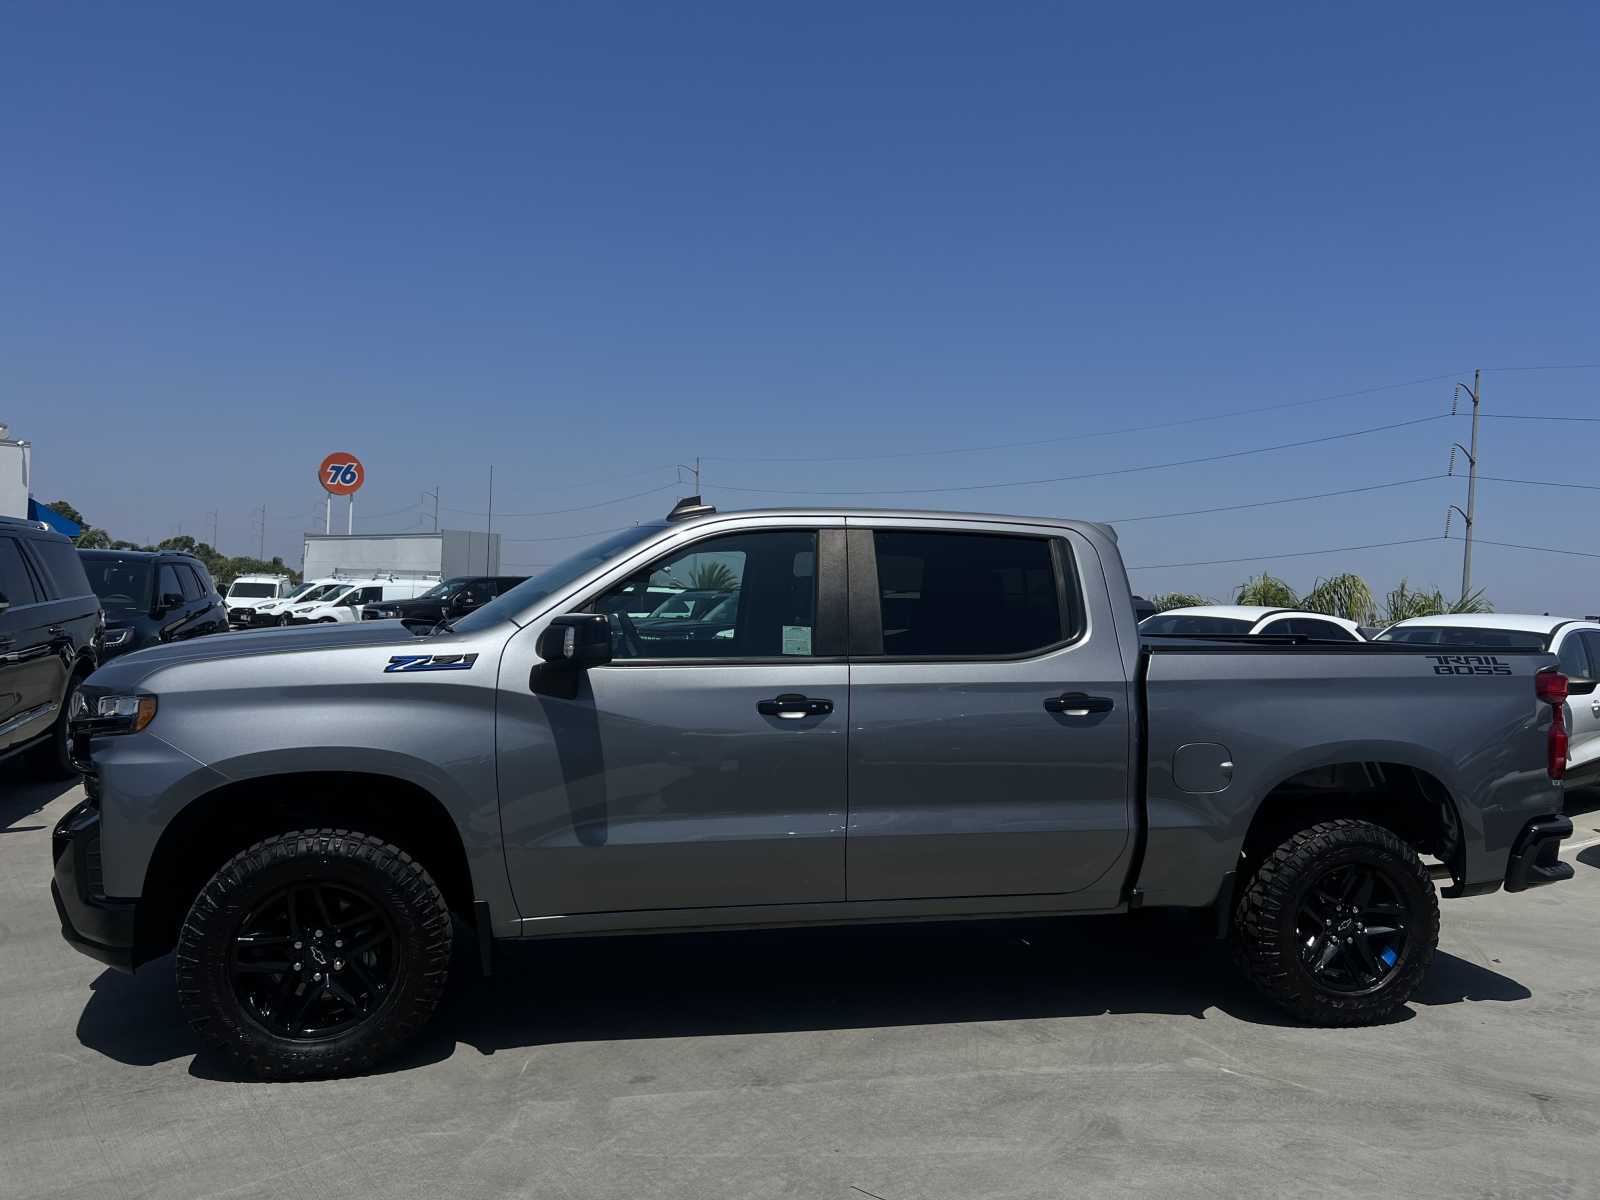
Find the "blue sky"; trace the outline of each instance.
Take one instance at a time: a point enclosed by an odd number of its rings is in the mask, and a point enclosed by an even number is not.
[[[490,462],[507,565],[549,562],[577,546],[569,538],[663,513],[677,464],[704,455],[706,494],[722,507],[805,500],[753,488],[903,505],[1121,518],[1298,496],[1440,474],[1466,422],[1444,419],[1273,453],[1071,482],[870,497],[858,493],[1053,478],[1229,453],[1448,413],[1453,382],[1484,366],[1486,412],[1600,417],[1600,370],[1500,370],[1600,363],[1600,145],[1592,64],[1600,20],[1585,7],[1480,5],[1292,7],[972,5],[528,4],[448,10],[439,6],[64,6],[12,5],[0,49],[0,418],[35,443],[36,494],[66,497],[119,536],[209,535],[214,509],[225,551],[253,549],[252,508],[268,506],[268,551],[298,561],[300,530],[321,524],[315,466],[327,450],[354,450],[369,468],[357,528],[413,528],[424,489],[441,486],[444,524],[482,528]],[[1462,482],[1435,479],[1358,495],[1123,525],[1130,564],[1184,563],[1437,536]],[[1263,566],[1303,587],[1333,571],[1457,587],[1461,543],[1436,541],[1321,556],[1136,571],[1138,588],[1224,594]],[[1478,536],[1600,554],[1593,491],[1482,484]],[[1486,474],[1600,485],[1600,422],[1485,421]],[[1474,576],[1500,608],[1600,612],[1600,560],[1481,547]],[[1298,401],[1310,404],[1180,425],[1169,423]]]

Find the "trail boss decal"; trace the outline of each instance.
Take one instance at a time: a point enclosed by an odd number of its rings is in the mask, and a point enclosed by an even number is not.
[[[1427,655],[1434,663],[1433,672],[1437,675],[1487,675],[1504,676],[1513,674],[1511,666],[1502,662],[1497,656],[1466,654],[1462,655]]]
[[[470,654],[416,655],[401,655],[391,656],[383,673],[403,673],[450,670],[471,670],[478,657],[477,653]]]

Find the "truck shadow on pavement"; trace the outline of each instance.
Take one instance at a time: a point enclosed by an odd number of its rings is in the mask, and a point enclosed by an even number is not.
[[[20,778],[14,783],[8,781],[0,790],[0,834],[35,831],[44,828],[45,822],[27,820],[78,785],[80,779],[45,780],[26,775],[27,767],[8,762],[0,765],[0,771],[16,771]]]
[[[412,1070],[450,1057],[462,1043],[483,1054],[569,1042],[710,1036],[1057,1018],[1126,1012],[1206,1018],[1210,1009],[1253,1023],[1293,1027],[1294,1021],[1261,999],[1236,975],[1223,945],[1178,916],[1153,912],[1134,918],[1102,918],[595,939],[516,947],[500,955],[493,979],[479,976],[470,937],[462,937],[447,1001],[417,1044],[379,1069],[381,1073]],[[197,1043],[178,1011],[170,959],[163,959],[129,977],[107,971],[97,979],[76,1031],[82,1045],[124,1063],[149,1065],[195,1054]],[[1530,990],[1509,977],[1441,951],[1412,1006],[1527,999]],[[242,1078],[223,1057],[207,1051],[194,1057],[190,1074],[218,1080]],[[1393,1019],[1401,1022],[1417,1015],[1408,1007]]]

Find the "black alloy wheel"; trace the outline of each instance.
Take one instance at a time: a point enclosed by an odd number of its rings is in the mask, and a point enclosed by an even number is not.
[[[1410,941],[1406,926],[1407,908],[1397,886],[1383,873],[1369,864],[1350,863],[1330,868],[1306,888],[1296,916],[1296,937],[1301,944],[1300,963],[1320,986],[1336,992],[1359,996],[1380,989],[1403,965]]]

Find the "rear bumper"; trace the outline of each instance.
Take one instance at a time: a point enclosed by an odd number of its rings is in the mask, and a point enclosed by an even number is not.
[[[1573,878],[1575,868],[1559,859],[1560,842],[1574,833],[1571,820],[1564,816],[1546,816],[1533,819],[1524,827],[1513,847],[1507,866],[1505,888],[1506,892],[1517,892]]]
[[[100,812],[87,800],[70,810],[55,827],[52,837],[54,873],[51,890],[65,941],[83,954],[116,969],[130,973],[134,966],[136,902],[109,899],[100,893]]]

